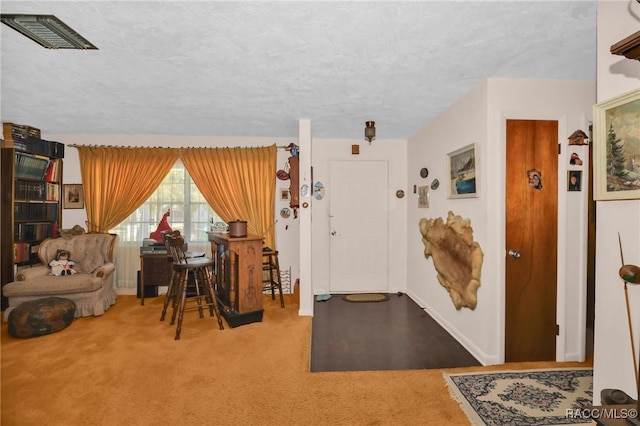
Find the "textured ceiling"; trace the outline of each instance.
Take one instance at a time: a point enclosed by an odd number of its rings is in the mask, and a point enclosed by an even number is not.
[[[1,24],[1,120],[33,125],[50,134],[121,134],[298,137],[298,119],[311,119],[314,138],[362,138],[365,120],[375,120],[379,138],[408,138],[486,77],[594,80],[596,71],[596,1],[503,1],[323,2],[117,1],[87,1],[1,1],[1,13],[54,14],[98,47],[98,51],[48,50]]]

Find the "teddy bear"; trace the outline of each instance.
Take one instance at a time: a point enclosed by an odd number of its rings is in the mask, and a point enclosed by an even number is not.
[[[58,276],[63,276],[72,275],[78,272],[73,269],[74,262],[69,259],[70,255],[69,251],[63,250],[58,250],[55,259],[50,262],[48,266],[51,266],[51,275]]]
[[[75,236],[77,235],[81,235],[86,233],[85,229],[79,225],[74,225],[73,228],[67,229],[61,229],[58,231],[60,236],[65,239],[70,239]]]

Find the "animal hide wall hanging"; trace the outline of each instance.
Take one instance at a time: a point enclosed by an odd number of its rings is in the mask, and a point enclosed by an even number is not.
[[[481,269],[483,260],[483,253],[478,243],[473,240],[473,231],[469,220],[456,215],[449,211],[446,224],[442,218],[432,219],[421,218],[419,225],[422,236],[422,241],[425,247],[424,254],[426,258],[432,257],[437,273],[437,278],[440,284],[447,289],[456,309],[467,307],[473,310],[477,304],[477,291],[480,286]]]

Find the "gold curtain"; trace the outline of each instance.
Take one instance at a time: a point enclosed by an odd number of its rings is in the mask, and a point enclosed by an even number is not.
[[[275,199],[276,144],[266,147],[234,148],[196,148],[180,149],[180,157],[198,188],[207,201],[226,223],[239,219],[247,221],[248,233],[264,237],[266,246],[275,249],[274,217]]]
[[[178,157],[179,150],[169,148],[137,148],[102,146],[78,146],[80,164],[89,231],[106,232],[133,213],[157,188],[168,173]]]

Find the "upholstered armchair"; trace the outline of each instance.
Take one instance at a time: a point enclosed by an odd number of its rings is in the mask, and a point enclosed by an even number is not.
[[[39,246],[38,255],[42,264],[29,268],[23,268],[19,270],[15,281],[4,286],[2,290],[8,300],[9,308],[3,313],[6,320],[10,311],[21,303],[42,298],[56,296],[73,300],[76,305],[75,317],[103,315],[108,308],[115,303],[117,297],[114,288],[117,235],[102,233],[88,233],[67,238],[63,237],[46,239]],[[77,273],[70,275],[57,276],[51,275],[49,264],[56,256],[59,250],[67,250],[70,254],[70,260],[74,262],[73,268]]]

